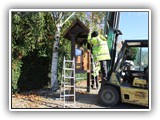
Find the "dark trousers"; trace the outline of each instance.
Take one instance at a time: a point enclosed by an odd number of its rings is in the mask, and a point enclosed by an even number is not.
[[[103,60],[105,61],[100,61],[101,68],[102,76],[102,81],[107,80],[107,71],[108,73],[107,68],[107,60]]]

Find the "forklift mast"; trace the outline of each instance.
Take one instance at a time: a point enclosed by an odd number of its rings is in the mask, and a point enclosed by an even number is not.
[[[106,12],[105,23],[104,33],[107,35],[108,39],[108,41],[107,41],[110,52],[111,59],[112,60],[108,61],[107,68],[109,72],[108,75],[108,79],[110,78],[110,74],[113,70],[113,67],[115,63],[116,52],[116,48],[117,44],[118,35],[122,35],[121,30],[120,32],[119,28],[120,12]]]

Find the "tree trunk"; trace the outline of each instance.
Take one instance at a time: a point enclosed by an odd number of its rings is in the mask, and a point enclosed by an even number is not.
[[[59,47],[60,33],[60,26],[57,25],[57,30],[55,36],[55,40],[53,48],[52,60],[51,75],[51,89],[52,91],[56,91],[58,88],[58,84],[57,73],[58,69],[57,71],[58,67],[57,69],[58,63],[58,51]]]
[[[63,23],[61,22],[63,14],[63,12],[60,12],[58,16],[58,19],[56,23],[55,22],[57,30],[55,36],[55,40],[53,48],[52,60],[51,75],[51,90],[55,92],[56,92],[56,91],[58,88],[58,82],[57,75],[58,67],[57,69],[58,63],[58,53],[59,47],[60,33],[61,28],[65,22],[66,22],[73,16],[75,12],[72,13]],[[56,14],[55,12],[55,15],[53,11],[52,15],[53,13],[53,18]]]

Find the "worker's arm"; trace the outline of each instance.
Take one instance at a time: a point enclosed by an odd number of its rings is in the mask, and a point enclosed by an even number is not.
[[[107,40],[104,36],[100,34],[99,37],[102,39],[100,40],[106,41],[107,41]]]
[[[91,43],[91,30],[88,35],[87,41],[90,45]]]

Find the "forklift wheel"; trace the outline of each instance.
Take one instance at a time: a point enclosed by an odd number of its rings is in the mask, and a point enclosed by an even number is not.
[[[105,105],[112,106],[113,106],[117,104],[119,100],[119,93],[115,87],[107,85],[108,86],[106,86],[101,89],[100,88],[99,95],[99,101],[101,104],[107,106]]]

